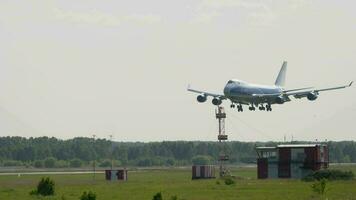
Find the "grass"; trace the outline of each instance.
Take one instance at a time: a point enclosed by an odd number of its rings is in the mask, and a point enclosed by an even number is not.
[[[217,179],[203,180],[191,180],[191,173],[190,169],[172,169],[150,170],[129,171],[129,180],[126,182],[110,182],[104,180],[104,174],[97,174],[94,182],[92,175],[88,174],[76,175],[50,175],[56,183],[56,194],[52,197],[41,197],[29,195],[29,192],[35,188],[42,175],[2,176],[0,176],[0,200],[8,200],[17,199],[26,200],[39,199],[78,200],[81,195],[84,191],[92,191],[96,193],[98,200],[122,199],[127,200],[151,200],[154,194],[158,192],[162,192],[163,198],[169,200],[171,196],[177,195],[178,199],[183,200],[218,200],[241,199],[269,199],[274,200],[283,199],[321,199],[312,193],[311,184],[297,180],[279,179],[271,180],[256,180],[256,168],[234,168],[231,173],[237,176],[235,185],[225,185],[221,179],[217,185]],[[328,183],[329,190],[326,196],[329,200],[334,199],[356,199],[356,180],[352,181],[336,181]],[[356,166],[335,166],[339,168],[356,171]]]

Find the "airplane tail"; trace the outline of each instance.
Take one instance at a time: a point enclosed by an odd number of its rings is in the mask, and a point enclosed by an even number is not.
[[[283,87],[285,85],[285,81],[287,68],[287,63],[288,62],[284,61],[279,73],[275,82],[275,85],[281,87]]]

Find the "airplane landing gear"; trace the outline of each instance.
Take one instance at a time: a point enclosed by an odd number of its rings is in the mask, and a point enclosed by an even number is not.
[[[235,104],[231,104],[230,108],[231,106],[231,108],[235,108]]]
[[[266,109],[263,105],[262,103],[259,107],[260,112],[261,111]]]
[[[243,112],[243,108],[241,104],[239,105],[237,105],[238,112]]]
[[[267,105],[266,106],[266,110],[268,111],[272,111],[272,108],[270,104],[269,104]]]
[[[249,109],[251,111],[255,111],[255,107],[254,106],[250,106]]]

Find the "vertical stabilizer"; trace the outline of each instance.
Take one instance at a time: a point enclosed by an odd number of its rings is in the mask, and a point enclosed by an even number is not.
[[[286,75],[287,67],[287,63],[288,62],[284,61],[279,73],[277,78],[275,82],[275,85],[281,87],[283,87],[285,84]]]

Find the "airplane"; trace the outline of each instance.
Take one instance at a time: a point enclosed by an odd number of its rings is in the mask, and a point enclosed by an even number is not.
[[[271,86],[252,84],[239,80],[235,79],[228,81],[223,91],[225,94],[219,94],[211,93],[193,89],[191,89],[189,84],[187,90],[194,93],[198,93],[197,100],[200,104],[201,103],[205,102],[209,96],[213,97],[212,104],[216,106],[220,106],[223,100],[231,100],[231,108],[237,108],[238,112],[243,112],[243,105],[249,105],[249,111],[255,111],[257,106],[261,110],[272,111],[272,104],[283,104],[287,102],[291,101],[290,96],[292,96],[297,99],[306,98],[311,101],[313,101],[317,99],[320,92],[331,90],[335,90],[350,87],[353,83],[353,81],[347,85],[329,88],[319,89],[314,89],[314,87],[308,87],[295,89],[291,89],[287,90],[284,88],[286,76],[287,67],[287,63],[288,62],[284,61],[277,77],[274,85]]]

